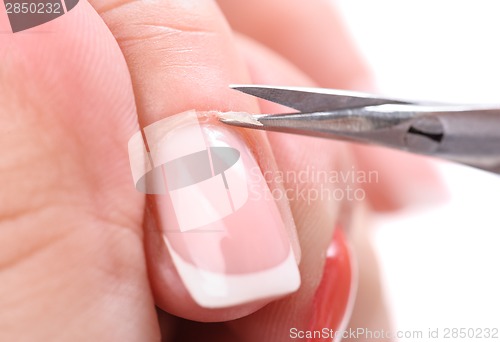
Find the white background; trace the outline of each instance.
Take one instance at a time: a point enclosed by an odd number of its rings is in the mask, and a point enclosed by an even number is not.
[[[438,164],[445,182],[449,188],[450,198],[447,202],[429,207],[408,210],[402,213],[376,218],[373,238],[383,277],[383,285],[394,329],[409,330],[436,328],[463,328],[500,327],[500,202],[500,177],[463,167],[447,164]],[[354,38],[374,72],[380,92],[390,96],[447,102],[500,103],[500,1],[406,1],[390,0],[366,1],[338,0],[337,3]]]

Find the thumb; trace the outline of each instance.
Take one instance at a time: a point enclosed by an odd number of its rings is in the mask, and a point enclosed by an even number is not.
[[[148,287],[141,237],[143,199],[130,184],[126,146],[128,138],[137,128],[132,91],[126,65],[112,36],[88,3],[83,1],[67,14],[38,27],[14,34],[10,32],[7,15],[0,13],[0,57],[0,177],[2,184],[0,195],[0,315],[0,340],[72,340],[79,339],[94,340],[143,339],[157,335],[154,307]]]

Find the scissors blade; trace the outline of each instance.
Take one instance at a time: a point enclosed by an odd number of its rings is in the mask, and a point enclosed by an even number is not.
[[[252,114],[240,112],[220,112],[219,121],[230,125],[261,130],[291,133],[342,140],[377,143],[383,145],[388,145],[399,147],[411,121],[416,118],[431,113],[432,107],[424,107],[402,104],[385,104],[373,106],[337,110],[329,112],[296,113],[282,114]]]
[[[287,87],[259,85],[231,85],[230,87],[241,92],[292,108],[302,112],[323,112],[387,104],[411,104],[411,102],[394,99],[377,97],[373,95],[350,91],[305,87]]]

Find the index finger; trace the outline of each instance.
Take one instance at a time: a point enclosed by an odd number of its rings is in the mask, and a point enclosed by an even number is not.
[[[131,73],[142,131],[133,136],[139,151],[148,150],[148,158],[143,158],[151,169],[158,170],[165,194],[150,196],[146,219],[145,244],[151,282],[158,305],[168,312],[194,320],[209,321],[233,319],[254,311],[273,300],[296,290],[300,283],[297,263],[299,251],[293,219],[286,199],[274,200],[263,175],[274,168],[275,162],[265,135],[260,133],[231,130],[219,123],[207,111],[216,110],[259,111],[254,100],[230,90],[228,84],[249,81],[246,68],[234,46],[230,30],[215,2],[189,0],[118,2],[94,0],[93,4],[113,32],[125,56]]]

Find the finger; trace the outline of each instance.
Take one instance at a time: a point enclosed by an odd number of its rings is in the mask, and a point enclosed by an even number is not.
[[[281,0],[266,1],[262,0],[251,1],[218,0],[232,27],[241,32],[266,45],[286,58],[307,74],[318,85],[324,87],[370,91],[373,87],[370,73],[343,24],[341,16],[331,1],[323,0],[308,3],[298,0],[291,1]],[[420,158],[413,159],[401,157],[401,154],[378,148],[367,148],[363,146],[355,146],[352,153],[359,161],[359,168],[367,172],[374,171],[378,172],[380,182],[366,183],[366,192],[376,210],[392,210],[422,200],[422,194],[429,194],[424,200],[443,198],[446,193],[437,173],[428,161]],[[407,161],[413,167],[408,167],[405,172],[400,172],[394,168],[383,166],[393,164],[381,161],[385,158]],[[420,189],[416,195],[415,189]]]
[[[314,305],[318,306],[318,300],[314,303],[313,298],[317,292],[322,293],[323,301],[328,308],[320,308],[314,318],[316,325],[327,324],[333,327],[339,326],[344,316],[351,291],[351,265],[339,231],[333,243],[328,242],[332,239],[332,232],[337,219],[335,213],[338,205],[329,201],[314,200],[308,203],[296,196],[291,196],[293,213],[296,220],[305,254],[301,266],[302,278],[307,280],[296,294],[289,299],[282,300],[234,323],[210,325],[188,322],[182,325],[182,329],[177,333],[185,340],[197,340],[201,338],[214,341],[227,339],[232,341],[255,340],[261,339],[274,341],[287,340],[290,327],[303,327],[311,323],[310,315]],[[268,80],[272,82],[283,77],[298,74],[294,66],[258,45],[242,37],[238,37],[240,50],[251,72],[253,81]],[[290,153],[295,147],[273,139],[273,148],[278,159]],[[281,161],[281,170],[300,172],[305,167],[298,158],[291,161]],[[319,184],[306,184],[297,184],[300,188],[299,192],[303,189],[313,188]],[[315,139],[305,139],[299,145],[307,148]],[[322,287],[329,291],[317,290],[325,273],[331,278],[326,277]],[[319,169],[323,165],[314,160],[308,160],[312,166]],[[338,252],[325,259],[328,248]],[[308,82],[306,77],[298,75],[295,81]],[[288,190],[294,190],[296,185],[288,184]],[[326,273],[322,271],[326,260],[328,265],[324,267]],[[333,165],[334,153],[331,159]]]
[[[321,0],[310,3],[297,0],[275,0],[269,1],[261,0],[251,1],[217,0],[226,15],[231,26],[236,30],[266,45],[290,61],[312,78],[316,83],[324,87],[339,88],[365,89],[371,85],[368,71],[347,32],[342,22],[341,17],[335,9],[332,2],[328,0]]]
[[[339,213],[343,200],[335,196],[345,193],[345,184],[320,178],[319,174],[341,172],[348,163],[344,144],[332,141],[278,134],[268,134],[280,169],[284,174],[285,191],[290,201],[302,248],[302,257],[300,267],[303,281],[300,290],[292,296],[271,304],[249,316],[227,324],[244,340],[285,341],[290,340],[290,328],[306,329],[315,323],[328,321],[329,327],[334,329],[340,325],[338,317],[343,317],[351,290],[351,269],[350,260],[345,252],[343,240],[333,233],[340,220]],[[291,64],[271,51],[250,40],[240,37],[240,49],[252,73],[252,81],[256,83],[267,81],[274,83],[291,83],[310,86],[311,82]],[[331,311],[319,310],[313,323],[314,302],[321,301],[333,304],[328,306]],[[337,251],[344,251],[333,258],[345,260],[341,263],[328,262],[327,252],[333,245]],[[268,112],[280,110],[273,105],[263,103],[262,110]],[[340,277],[331,284],[325,274],[336,274]],[[332,298],[341,298],[335,304],[345,303],[337,307],[331,302]],[[321,291],[319,287],[328,288],[326,292]],[[329,315],[330,319],[326,319],[324,315]],[[322,279],[326,280],[321,287]],[[340,284],[348,284],[344,288]]]
[[[278,342],[293,339],[303,339],[308,331],[324,331],[325,328],[334,331],[340,331],[345,328],[353,302],[353,268],[351,254],[347,246],[341,229],[337,229],[328,251],[321,281],[317,287],[315,298],[305,305],[297,305],[297,300],[291,298],[274,303],[258,312],[238,320],[225,323],[203,323],[184,320],[180,320],[176,330],[174,340],[191,341],[252,341],[257,340]],[[161,319],[159,324],[169,323]],[[335,333],[330,334],[334,337]]]
[[[154,338],[158,336],[152,299],[148,284],[142,245],[141,227],[143,199],[130,185],[126,145],[128,137],[137,127],[131,86],[126,65],[113,37],[88,3],[81,1],[74,9],[60,18],[20,33],[10,34],[6,15],[0,10],[0,54],[2,58],[0,69],[0,175],[2,186],[0,193],[0,283],[2,288],[0,298],[0,340],[110,340]],[[116,324],[117,320],[129,325]]]
[[[274,161],[264,134],[229,129],[207,115],[198,118],[194,112],[185,113],[172,119],[166,118],[193,108],[198,111],[219,110],[258,111],[254,100],[228,89],[228,84],[248,81],[247,71],[233,45],[231,33],[215,3],[210,1],[198,1],[112,2],[95,0],[93,4],[113,32],[129,65],[137,101],[139,115],[154,166],[168,172],[178,166],[169,163],[175,161],[183,162],[199,151],[207,162],[181,170],[180,174],[190,173],[189,183],[178,185],[180,181],[167,175],[168,195],[151,196],[146,215],[146,248],[152,285],[159,306],[170,313],[195,320],[225,320],[241,316],[254,311],[275,298],[296,291],[300,281],[294,255],[298,257],[294,225],[286,199],[274,201],[263,175],[274,168]],[[215,171],[213,146],[237,150],[239,155],[223,175]],[[142,141],[140,132],[133,138]],[[211,175],[199,176],[204,171]]]

